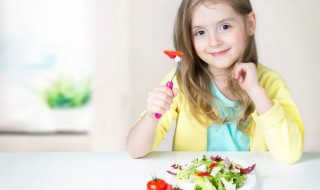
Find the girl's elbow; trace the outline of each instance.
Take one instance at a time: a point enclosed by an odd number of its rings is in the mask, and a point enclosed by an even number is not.
[[[127,147],[126,148],[128,153],[130,157],[134,159],[138,159],[143,157],[147,155],[150,152],[145,152],[141,149],[133,147],[127,144]]]
[[[134,159],[138,159],[143,157],[143,156],[136,154],[130,151],[128,151],[129,156]]]
[[[299,161],[301,157],[302,153],[302,152],[300,153],[287,153],[287,155],[284,155],[280,158],[278,159],[282,162],[288,164],[293,164]]]
[[[286,150],[282,150],[282,152],[280,153],[275,154],[275,157],[282,162],[288,164],[293,164],[299,161],[301,157],[303,152],[303,148],[301,147],[293,147],[290,149]]]

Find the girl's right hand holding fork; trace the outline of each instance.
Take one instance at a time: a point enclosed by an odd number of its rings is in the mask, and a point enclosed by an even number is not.
[[[173,100],[173,98],[177,96],[178,92],[178,89],[176,88],[171,89],[164,85],[163,85],[155,87],[152,91],[149,92],[147,100],[147,104],[146,108],[148,116],[153,119],[156,119],[155,116],[156,113],[163,114],[167,111],[166,110],[170,109],[170,105],[172,104]]]

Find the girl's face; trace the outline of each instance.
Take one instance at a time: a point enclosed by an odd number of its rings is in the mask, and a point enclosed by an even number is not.
[[[195,8],[192,14],[191,31],[194,47],[198,56],[209,65],[210,71],[214,74],[224,74],[228,68],[238,60],[242,54],[246,45],[247,33],[245,27],[244,17],[236,13],[231,6],[225,3],[213,4],[215,3],[205,2]]]

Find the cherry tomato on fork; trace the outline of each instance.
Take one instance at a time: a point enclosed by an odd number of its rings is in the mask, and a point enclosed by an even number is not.
[[[152,181],[151,179],[147,184],[147,190],[166,190],[167,188],[167,183],[162,179],[156,177],[152,177]]]

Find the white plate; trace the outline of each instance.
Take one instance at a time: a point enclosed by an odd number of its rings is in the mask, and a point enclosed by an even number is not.
[[[166,172],[164,179],[165,181],[174,186],[178,185],[179,187],[184,189],[185,190],[194,190],[194,186],[192,183],[186,182],[182,183],[177,180],[174,175],[170,174]],[[254,171],[253,171],[249,174],[247,174],[247,178],[248,177],[245,183],[239,188],[237,190],[252,190],[256,182],[256,176]],[[239,164],[244,168],[251,166],[248,162],[241,160],[237,159],[233,159],[228,157],[229,160],[234,162],[235,163]],[[190,163],[191,161],[190,159],[190,161],[175,163],[182,165]],[[167,169],[171,171],[172,171],[172,168]],[[197,158],[200,159],[202,158]]]

